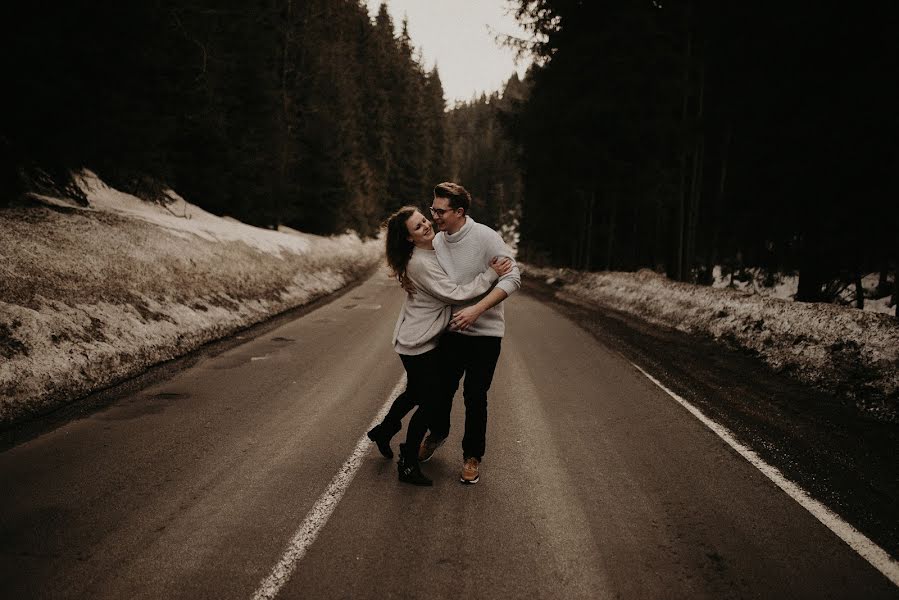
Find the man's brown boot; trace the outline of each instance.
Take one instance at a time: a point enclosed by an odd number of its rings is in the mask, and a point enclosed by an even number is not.
[[[479,459],[474,457],[469,457],[464,462],[460,478],[460,482],[467,484],[476,484],[479,480]]]

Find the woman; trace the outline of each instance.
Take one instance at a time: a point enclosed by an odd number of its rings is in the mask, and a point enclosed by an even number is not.
[[[396,325],[393,338],[394,348],[400,356],[407,374],[407,389],[396,399],[382,422],[367,433],[385,457],[391,458],[390,440],[402,427],[401,419],[417,404],[419,408],[410,420],[405,443],[400,445],[398,469],[400,481],[417,485],[431,485],[432,481],[421,473],[418,458],[418,450],[427,430],[434,389],[433,381],[445,368],[439,344],[440,335],[446,329],[451,317],[451,305],[465,302],[487,293],[497,279],[511,270],[512,262],[507,258],[495,258],[488,269],[467,285],[453,284],[438,263],[432,244],[435,234],[431,224],[414,206],[404,206],[390,216],[387,222],[386,249],[387,261],[393,275],[408,293]]]

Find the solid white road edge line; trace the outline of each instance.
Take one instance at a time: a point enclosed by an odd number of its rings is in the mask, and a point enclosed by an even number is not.
[[[263,580],[253,596],[253,600],[269,600],[275,597],[294,572],[298,563],[303,557],[335,509],[370,449],[372,443],[364,433],[349,458],[345,461],[326,489],[309,511],[289,542],[281,558],[267,578]],[[405,372],[368,428],[373,427],[381,421],[398,395],[406,388],[406,377]]]
[[[768,464],[752,450],[738,441],[728,429],[705,416],[702,412],[677,394],[669,389],[639,366],[631,362],[634,367],[686,409],[774,483],[847,544],[895,585],[899,586],[899,563],[895,560],[883,549],[828,508],[813,498],[801,487],[785,478],[778,469]]]

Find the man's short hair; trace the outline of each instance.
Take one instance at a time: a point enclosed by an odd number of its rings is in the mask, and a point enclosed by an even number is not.
[[[463,213],[467,215],[469,209],[471,204],[471,197],[468,191],[462,186],[456,183],[450,182],[443,182],[435,186],[433,191],[435,198],[443,198],[448,200],[452,209],[463,209]]]

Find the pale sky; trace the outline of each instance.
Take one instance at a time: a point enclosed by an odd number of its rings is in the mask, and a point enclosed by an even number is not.
[[[507,34],[526,38],[526,33],[518,24],[513,15],[505,13],[516,4],[503,0],[387,0],[388,9],[399,32],[404,15],[408,16],[410,36],[416,49],[421,51],[424,65],[428,70],[437,65],[447,101],[451,107],[457,100],[470,100],[484,92],[489,93],[500,89],[505,81],[516,71],[522,78],[530,62],[523,61],[516,65],[513,50],[502,47],[494,41],[495,34]],[[372,17],[376,14],[382,0],[367,0]]]

